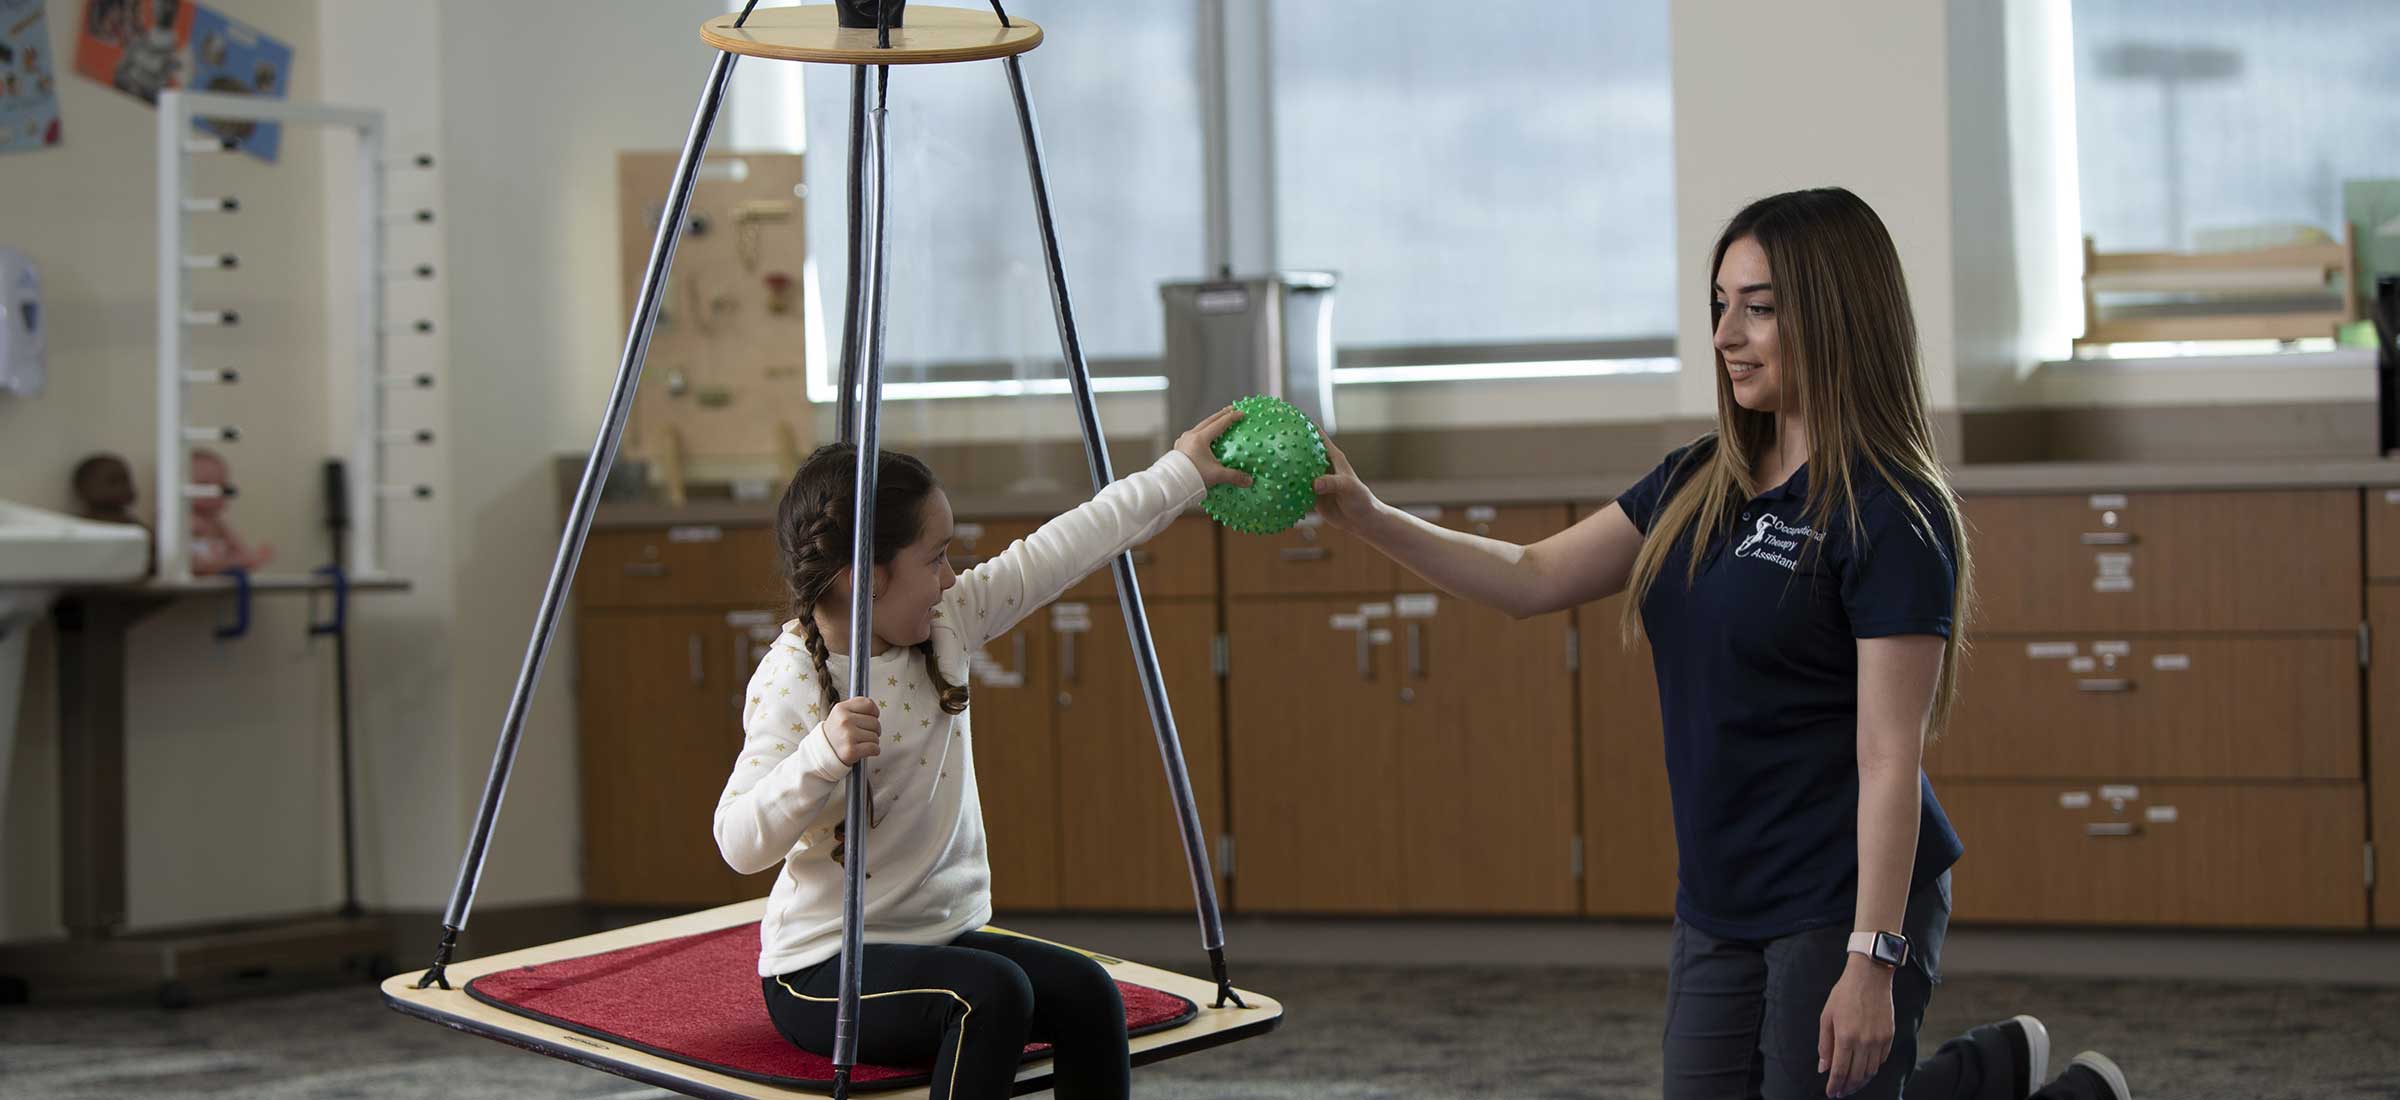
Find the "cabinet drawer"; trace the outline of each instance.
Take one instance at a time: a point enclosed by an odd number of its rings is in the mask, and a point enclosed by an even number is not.
[[[781,608],[789,599],[779,574],[773,533],[766,529],[692,525],[652,529],[596,531],[589,536],[576,575],[575,588],[579,604],[586,607],[646,607],[704,605]]]
[[[1937,775],[1995,778],[2092,777],[2247,779],[2354,779],[2359,777],[2360,696],[2355,636],[2314,638],[1994,640],[1972,648],[1963,669],[1960,703],[1952,727],[1928,752],[1927,769]]]
[[[2400,488],[2368,488],[2365,493],[2364,509],[2367,534],[2367,575],[2371,578],[2385,580],[2400,580]]]
[[[1225,587],[1229,596],[1316,594],[1390,593],[1398,587],[1398,567],[1363,541],[1325,525],[1314,512],[1294,529],[1272,536],[1256,536],[1229,532],[1224,539]]]
[[[1978,496],[1966,502],[1981,606],[1976,628],[1986,632],[2296,630],[2353,630],[2359,620],[2360,532],[2355,490],[2324,491],[2116,494],[2077,496]]]
[[[1214,596],[1217,590],[1216,538],[1214,524],[1203,516],[1188,516],[1175,522],[1151,541],[1131,551],[1144,597],[1173,598]],[[1083,600],[1115,600],[1114,566],[1104,566],[1069,590],[1068,598]]]
[[[1468,504],[1409,509],[1417,515],[1441,526],[1523,545],[1529,545],[1562,531],[1570,518],[1566,504],[1497,506]],[[1431,590],[1437,586],[1404,568],[1398,570],[1401,587]]]
[[[2150,784],[2098,785],[1956,781],[1937,785],[1937,793],[1968,849],[1955,874],[1955,912],[1960,920],[2020,923],[2133,924],[2192,926],[2358,928],[2365,926],[2364,795],[2362,784]]]

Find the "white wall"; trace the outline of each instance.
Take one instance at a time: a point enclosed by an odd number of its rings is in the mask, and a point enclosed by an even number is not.
[[[224,605],[204,600],[167,608],[132,633],[128,701],[129,920],[139,927],[326,905],[339,897],[329,644],[306,638],[307,609],[296,599],[260,601],[249,639],[221,644],[210,636]],[[37,398],[0,398],[0,498],[71,510],[68,474],[85,453],[112,449],[132,461],[148,509],[163,493],[151,481],[154,386],[155,110],[70,70],[80,1],[54,0],[46,7],[63,121],[60,147],[0,157],[0,240],[42,264],[51,326],[49,389]],[[247,384],[193,400],[192,419],[238,424],[246,438],[224,448],[243,493],[229,515],[247,537],[276,544],[281,566],[304,570],[325,560],[315,468],[328,447],[320,353],[325,336],[325,293],[319,275],[326,242],[319,207],[325,183],[319,136],[287,127],[279,165],[238,157],[211,158],[197,170],[193,188],[238,193],[246,204],[240,216],[193,220],[194,248],[239,252],[242,269],[193,279],[193,301],[238,308],[245,324],[196,336],[193,365],[239,366]],[[38,634],[0,821],[0,936],[43,935],[58,929],[58,748],[48,628]],[[308,0],[228,0],[226,12],[298,47],[292,95],[317,96],[316,4]]]
[[[1672,10],[1679,341],[1684,368],[1679,383],[1680,411],[1687,416],[1715,415],[1714,365],[1708,331],[1708,258],[1718,231],[1743,205],[1756,198],[1791,189],[1838,184],[1858,194],[1877,211],[1896,241],[1921,333],[1929,398],[1937,410],[1956,406],[1954,270],[1957,248],[1952,220],[1947,26],[1944,5],[1916,0],[1836,0],[1807,4],[1760,4],[1744,0],[1676,0]]]

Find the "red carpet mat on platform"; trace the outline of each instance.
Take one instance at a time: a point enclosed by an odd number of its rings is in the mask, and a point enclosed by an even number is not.
[[[727,1075],[787,1088],[828,1092],[833,1076],[832,1060],[793,1047],[775,1030],[763,1003],[756,966],[759,948],[758,926],[753,923],[562,961],[497,972],[472,980],[466,991],[481,1002],[604,1040]],[[1183,997],[1120,981],[1131,1036],[1176,1027],[1197,1015],[1197,1006]],[[853,1091],[909,1088],[927,1083],[930,1066],[880,1066],[860,1064],[853,1070]],[[1028,1058],[1040,1055],[1046,1046],[1027,1046]]]

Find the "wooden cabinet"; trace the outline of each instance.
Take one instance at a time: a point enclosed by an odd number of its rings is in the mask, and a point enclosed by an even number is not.
[[[1398,567],[1364,542],[1322,523],[1319,517],[1314,514],[1290,531],[1275,536],[1226,535],[1223,549],[1225,592],[1230,597],[1350,594],[1389,594],[1398,587]]]
[[[581,716],[580,758],[585,894],[594,904],[702,907],[761,896],[771,883],[773,871],[747,877],[735,875],[717,852],[713,836],[714,808],[742,747],[741,692],[752,669],[738,660],[749,651],[751,622],[740,618],[731,625],[723,612],[590,612],[577,623],[577,663],[586,703]],[[596,692],[605,692],[606,706],[590,706]]]
[[[592,531],[578,565],[574,588],[580,608],[684,608],[704,606],[780,607],[789,600],[784,580],[778,575],[773,533],[765,528],[731,528],[712,525],[689,525],[666,528]]]
[[[1981,496],[1968,499],[1966,508],[1980,589],[1979,630],[1988,633],[2354,630],[2359,619],[2360,521],[2355,489],[2277,492],[2094,494],[2078,496]]]
[[[1213,599],[1218,589],[1217,534],[1214,524],[1204,517],[1192,516],[1178,520],[1146,544],[1131,551],[1145,603],[1165,599]],[[1069,590],[1065,599],[1114,602],[1116,595],[1113,567],[1105,566]]]
[[[2371,788],[2376,883],[2374,913],[2378,928],[2400,928],[2400,583],[2379,583],[2368,588],[2372,645],[2369,685]]]
[[[1047,621],[1039,613],[988,644],[973,673],[969,713],[975,753],[976,782],[987,842],[995,909],[1004,913],[1055,910],[1060,901],[1058,736],[1052,716],[1053,639]]]
[[[1233,875],[1240,907],[1245,912],[1394,912],[1402,906],[1403,863],[1398,745],[1394,733],[1394,664],[1390,646],[1374,644],[1370,633],[1335,622],[1357,614],[1357,601],[1319,598],[1261,602],[1235,601],[1226,609],[1230,653],[1228,747],[1231,757],[1230,801],[1238,845]]]
[[[1060,801],[1061,907],[1078,910],[1181,912],[1193,906],[1191,877],[1144,689],[1138,676],[1120,607],[1113,598],[1089,605],[1087,630],[1076,634],[1056,630],[1058,774]],[[1214,600],[1146,600],[1149,625],[1221,900],[1226,895],[1223,868],[1217,864],[1217,844],[1225,829],[1223,725],[1219,683],[1214,664],[1217,611]]]
[[[1663,734],[1652,654],[1646,641],[1636,641],[1630,649],[1621,643],[1620,618],[1626,597],[1616,596],[1579,609],[1584,862],[1584,912],[1600,917],[1660,917],[1672,915],[1677,884],[1677,851],[1663,749]]]
[[[2359,845],[2364,828],[2364,793],[2359,783],[2200,784],[2124,784],[1958,781],[1940,787],[1940,798],[1968,847],[1955,873],[1954,913],[1960,921],[2047,922],[2277,928],[2361,928],[2367,919]]]
[[[2400,581],[2400,488],[2370,487],[2364,493],[2365,524],[2367,533],[2367,574],[2370,579]]]
[[[1576,801],[1571,616],[1562,612],[1519,622],[1495,610],[1434,594],[1427,583],[1404,572],[1404,582],[1425,587],[1395,599],[1395,617],[1370,624],[1391,629],[1399,684],[1397,725],[1404,874],[1401,908],[1413,912],[1561,915],[1577,912]],[[1539,541],[1564,527],[1564,506],[1444,509],[1434,521],[1522,545]]]
[[[2231,637],[1996,639],[1973,646],[1962,677],[1962,699],[1949,732],[1928,750],[1927,770],[1939,777],[2032,778],[2085,777],[2272,779],[2358,779],[2360,706],[2355,637]]]

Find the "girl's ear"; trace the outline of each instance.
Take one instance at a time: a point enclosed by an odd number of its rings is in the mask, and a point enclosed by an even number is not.
[[[874,568],[872,596],[877,599],[883,598],[887,593],[891,585],[891,576],[890,567],[885,565],[879,565]]]

